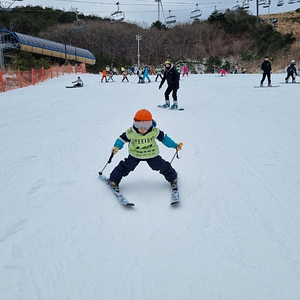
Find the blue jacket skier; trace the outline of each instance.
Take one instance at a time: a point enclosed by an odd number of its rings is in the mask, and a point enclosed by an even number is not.
[[[135,115],[133,125],[123,133],[119,137],[115,142],[113,149],[113,153],[116,154],[121,149],[122,149],[125,143],[129,143],[129,156],[123,160],[114,168],[109,177],[108,182],[115,191],[119,192],[119,184],[123,177],[127,176],[130,172],[134,170],[141,161],[146,161],[150,168],[161,173],[170,184],[173,190],[177,190],[177,174],[169,162],[165,161],[159,154],[159,149],[156,140],[162,142],[166,147],[181,150],[183,143],[176,143],[162,131],[156,127],[156,122],[153,120],[151,112],[145,109],[140,109]]]
[[[149,77],[148,67],[146,65],[144,68],[143,79],[144,83],[146,78],[148,81],[148,82],[152,82],[151,81]]]

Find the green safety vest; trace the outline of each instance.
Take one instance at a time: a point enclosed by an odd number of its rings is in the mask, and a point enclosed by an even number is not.
[[[128,138],[129,140],[130,138],[129,148],[129,152],[131,156],[142,159],[147,159],[152,158],[158,155],[159,155],[159,149],[157,144],[156,143],[156,139],[160,131],[158,128],[154,128],[148,133],[144,135],[139,134],[132,128],[130,128],[126,130],[126,134]]]

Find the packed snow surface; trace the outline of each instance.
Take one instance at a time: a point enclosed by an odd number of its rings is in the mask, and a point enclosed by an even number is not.
[[[100,75],[83,74],[84,88],[65,89],[78,75],[66,75],[32,86],[0,94],[0,189],[0,300],[300,300],[300,104],[298,84],[282,84],[275,88],[254,88],[260,81],[261,75],[231,74],[223,78],[215,75],[192,75],[182,78],[178,94],[179,104],[185,111],[171,111],[158,108],[157,104],[163,104],[166,83],[160,91],[153,75],[151,84],[138,84],[135,76],[129,77],[130,83],[121,82],[121,76],[114,76],[114,83],[100,83]],[[135,203],[135,207],[129,208],[121,205],[105,183],[99,179],[98,172],[105,166],[117,137],[131,126],[136,111],[143,108],[150,110],[159,127],[175,141],[184,143],[183,149],[171,164],[178,172],[181,203],[175,207],[170,205],[171,188],[160,173],[151,170],[144,161],[120,183],[120,190],[128,200]],[[103,170],[107,176],[118,163],[129,154],[125,146]],[[170,161],[176,152],[159,142],[162,157]],[[271,81],[275,85],[283,81],[285,74],[274,74]]]

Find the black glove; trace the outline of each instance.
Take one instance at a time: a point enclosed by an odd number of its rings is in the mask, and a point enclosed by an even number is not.
[[[159,89],[161,89],[161,87],[163,86],[159,85]]]

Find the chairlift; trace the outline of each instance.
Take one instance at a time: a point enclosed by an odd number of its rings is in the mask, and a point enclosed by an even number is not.
[[[239,10],[241,8],[239,4],[239,1],[237,1],[237,5],[233,6],[232,10],[235,11]]]
[[[269,8],[270,4],[271,1],[269,0],[265,0],[265,3],[263,4],[263,8]]]
[[[117,2],[116,5],[118,6],[118,10],[115,12],[111,14],[110,18],[110,22],[111,24],[123,21],[125,18],[125,14],[121,11],[119,9],[119,2]]]
[[[166,19],[165,21],[167,25],[168,24],[176,23],[176,16],[172,16],[170,15],[171,11],[170,9],[169,11],[169,15]]]
[[[242,5],[242,9],[249,9],[250,6],[249,1],[250,0],[244,0]]]
[[[284,2],[284,0],[278,0],[277,6],[279,6],[277,7],[283,6]]]
[[[264,5],[265,4],[265,0],[258,0],[258,5]]]
[[[198,2],[196,5],[196,10],[192,11],[190,14],[190,18],[193,19],[197,19],[202,15],[202,11],[198,9]]]
[[[76,31],[82,31],[86,29],[85,24],[85,23],[84,19],[79,19],[78,17],[78,13],[76,10],[76,21],[74,21],[73,26],[73,30]]]

